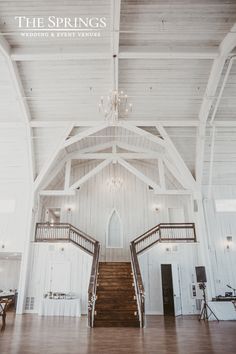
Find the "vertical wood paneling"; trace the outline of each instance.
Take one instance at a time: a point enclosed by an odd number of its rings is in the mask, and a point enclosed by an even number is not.
[[[208,237],[209,251],[211,258],[213,270],[215,286],[217,295],[224,295],[225,292],[231,290],[225,285],[229,284],[235,288],[236,286],[236,274],[234,270],[236,269],[236,223],[235,212],[230,213],[228,212],[216,212],[215,205],[215,199],[236,199],[236,190],[235,186],[213,186],[212,191],[213,199],[205,200],[205,216],[208,229]],[[230,235],[234,238],[231,246],[229,251],[226,246],[226,236]],[[205,188],[205,192],[207,193],[207,188]]]
[[[121,166],[111,164],[83,185],[76,193],[76,197],[50,197],[44,198],[44,208],[49,207],[61,207],[61,222],[69,222],[94,237],[101,242],[101,259],[112,261],[129,260],[129,242],[139,235],[160,222],[168,222],[168,207],[177,208],[183,208],[186,216],[186,221],[192,221],[191,214],[191,205],[189,196],[159,196],[150,191],[146,185]],[[107,225],[110,214],[115,207],[120,216],[124,234],[124,247],[120,249],[105,248],[106,240]],[[117,189],[109,188],[107,181],[112,177],[117,177],[122,179],[123,183],[121,187]],[[81,168],[84,175],[91,166],[82,165],[77,171],[81,177]],[[153,169],[148,171],[153,180],[157,179],[158,171]],[[160,212],[158,213],[153,209],[156,204],[160,205]],[[74,177],[76,178],[76,170],[74,170]],[[68,212],[69,206],[73,211]],[[142,165],[143,172],[145,167]],[[138,162],[136,162],[136,167],[138,166]]]
[[[0,259],[0,290],[7,290],[7,291],[11,289],[18,289],[18,285],[20,272],[20,268],[21,260],[12,260],[14,259],[8,260]]]
[[[27,296],[35,297],[35,307],[33,311],[37,313],[39,309],[40,303],[43,298],[44,294],[50,291],[50,283],[51,277],[50,270],[52,263],[69,262],[70,266],[70,273],[68,276],[70,280],[70,292],[74,293],[81,299],[82,313],[87,313],[87,293],[92,261],[92,257],[88,255],[75,246],[68,244],[53,244],[46,243],[42,244],[33,244],[31,252],[31,264],[28,285]],[[62,285],[63,287],[63,280]]]

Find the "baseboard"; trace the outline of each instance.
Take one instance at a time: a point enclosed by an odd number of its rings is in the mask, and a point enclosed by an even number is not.
[[[163,315],[163,312],[153,311],[146,311],[145,314],[148,315]]]

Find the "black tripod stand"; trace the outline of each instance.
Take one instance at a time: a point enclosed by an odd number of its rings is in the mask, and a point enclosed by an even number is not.
[[[199,321],[201,320],[208,321],[209,318],[212,314],[215,317],[218,322],[219,322],[219,320],[218,318],[212,310],[207,303],[206,296],[206,291],[205,293],[206,285],[205,283],[201,283],[200,282],[199,287],[203,292],[203,306],[201,312],[199,316]],[[209,310],[209,314],[208,316],[208,312]]]

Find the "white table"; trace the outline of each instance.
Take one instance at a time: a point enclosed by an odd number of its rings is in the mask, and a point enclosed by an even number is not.
[[[80,299],[76,298],[78,299],[43,299],[39,310],[39,315],[44,316],[63,316],[80,317],[81,315],[81,304]]]
[[[234,304],[230,301],[209,301],[208,304],[210,308],[215,314],[218,318],[220,320],[236,320],[236,310]],[[212,313],[209,319],[210,320],[216,320]]]

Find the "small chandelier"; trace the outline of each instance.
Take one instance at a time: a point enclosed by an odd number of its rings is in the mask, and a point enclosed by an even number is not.
[[[128,103],[128,96],[122,91],[118,92],[120,91],[113,90],[110,95],[108,95],[106,100],[102,95],[101,97],[99,105],[99,112],[103,114],[104,116],[106,121],[111,122],[117,122],[119,118],[127,118],[129,113],[132,112],[132,103]]]

